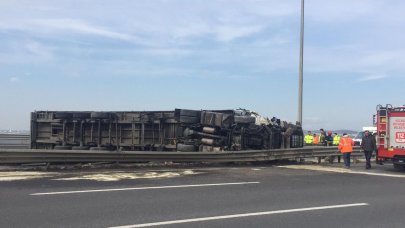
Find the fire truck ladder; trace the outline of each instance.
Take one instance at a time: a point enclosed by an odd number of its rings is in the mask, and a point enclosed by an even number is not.
[[[384,148],[388,148],[389,147],[388,143],[389,139],[387,135],[387,133],[389,130],[389,125],[388,110],[392,108],[393,107],[389,104],[385,106],[387,107],[383,107],[380,105],[377,106],[378,119],[377,120],[378,127],[377,138],[377,146],[384,146]]]

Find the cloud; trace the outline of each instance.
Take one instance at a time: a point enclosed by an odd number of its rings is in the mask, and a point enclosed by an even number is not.
[[[46,59],[50,59],[53,57],[53,53],[51,49],[38,42],[30,41],[24,45],[26,51],[31,54],[37,57],[40,57]]]
[[[357,1],[347,0],[333,1],[333,3],[329,1],[319,0],[315,0],[306,2],[305,7],[306,18],[311,21],[315,21],[319,23],[336,24],[354,20],[360,18],[360,19],[365,18],[365,15],[372,15],[379,12],[386,4],[386,2],[379,0],[363,0]]]
[[[387,75],[383,74],[379,74],[375,75],[370,75],[363,77],[358,80],[358,82],[363,82],[368,81],[379,80],[385,78],[387,78]]]
[[[4,48],[3,52],[0,52],[0,63],[5,64],[21,64],[32,63],[30,64],[39,63],[48,63],[55,60],[55,53],[56,48],[52,46],[43,44],[43,43],[32,40],[21,40],[15,39],[17,40],[8,41],[4,42]]]
[[[365,46],[359,41],[353,41],[353,43],[349,45],[340,45],[336,44],[329,47],[318,46],[314,44],[310,44],[304,47],[304,59],[305,63],[304,68],[306,72],[317,73],[343,72],[358,75],[375,75],[375,72],[384,72],[384,74],[401,75],[405,72],[405,49],[402,47],[397,47],[397,50],[393,50],[389,47],[383,48],[376,48],[372,46]]]
[[[221,26],[216,29],[216,35],[218,40],[227,42],[236,39],[236,38],[247,37],[255,33],[259,32],[264,28],[261,26],[246,26],[242,27],[238,26]]]
[[[183,48],[172,48],[170,47],[166,48],[162,47],[164,48],[150,48],[142,50],[141,53],[146,55],[163,56],[187,56],[191,54],[191,50],[190,50]]]
[[[55,35],[59,35],[61,33],[72,33],[79,34],[92,35],[114,39],[126,41],[137,41],[136,37],[129,35],[130,34],[116,32],[109,29],[92,25],[81,20],[72,19],[68,18],[49,18],[45,19],[19,20],[13,21],[9,23],[0,23],[0,30],[13,30],[29,32],[34,34],[43,33]]]
[[[178,38],[200,38],[209,35],[213,36],[217,41],[224,42],[229,42],[238,38],[247,37],[263,30],[265,26],[257,25],[233,25],[225,23],[217,25],[206,23],[198,23],[192,24],[192,23],[185,26],[181,26],[175,27],[173,31],[171,32],[173,37]]]
[[[43,19],[33,20],[33,24],[43,28],[50,29],[59,30],[69,32],[84,33],[82,34],[96,35],[109,38],[123,40],[128,41],[133,39],[133,37],[127,34],[112,31],[103,28],[90,25],[82,21],[66,18],[61,19]]]
[[[389,49],[381,50],[376,50],[371,53],[366,55],[360,59],[358,63],[363,65],[367,67],[382,68],[386,70],[390,70],[405,71],[405,52],[404,48],[398,48],[397,46],[396,50]]]
[[[21,81],[20,78],[14,76],[10,78],[9,77],[9,82],[14,83],[20,82]]]

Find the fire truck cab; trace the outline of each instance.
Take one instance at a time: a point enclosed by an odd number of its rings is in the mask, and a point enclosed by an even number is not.
[[[377,148],[378,149],[376,157],[377,163],[382,164],[386,160],[392,160],[395,169],[405,170],[405,106],[398,107],[394,107],[388,104],[384,108],[382,105],[378,105],[377,108],[376,120],[377,132],[376,138]]]

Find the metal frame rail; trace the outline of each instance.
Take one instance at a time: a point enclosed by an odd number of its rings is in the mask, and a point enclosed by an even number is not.
[[[317,147],[291,148],[287,149],[267,150],[234,151],[218,152],[167,152],[145,151],[109,151],[67,150],[21,149],[0,149],[0,164],[46,163],[70,163],[93,162],[118,162],[122,163],[131,162],[160,162],[164,161],[179,162],[208,162],[213,163],[234,162],[267,161],[288,159],[317,158],[333,156],[342,156],[336,147]],[[362,155],[359,147],[354,147],[353,156],[358,156]]]

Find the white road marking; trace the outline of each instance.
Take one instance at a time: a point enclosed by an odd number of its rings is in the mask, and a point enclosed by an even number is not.
[[[300,169],[318,171],[334,172],[339,173],[343,173],[358,174],[376,176],[394,177],[401,178],[405,178],[405,174],[394,174],[382,173],[378,173],[362,171],[357,171],[343,168],[335,167],[327,167],[311,165],[289,165],[285,166],[276,166],[282,168],[296,169]]]
[[[87,190],[73,191],[55,192],[35,193],[29,194],[35,196],[43,195],[47,195],[68,194],[85,193],[100,192],[121,191],[138,190],[159,189],[181,188],[198,187],[220,186],[237,185],[260,184],[259,183],[261,182],[237,182],[233,183],[223,183],[205,184],[185,185],[165,186],[140,187],[129,188],[109,189],[97,189]]]
[[[178,220],[164,221],[160,222],[148,223],[129,225],[112,227],[109,228],[129,228],[146,227],[166,225],[185,223],[197,222],[215,220],[227,219],[245,217],[257,216],[278,214],[309,211],[322,210],[331,209],[344,208],[353,207],[366,206],[370,204],[364,203],[355,203],[353,204],[348,204],[334,205],[314,207],[302,208],[282,210],[270,211],[252,213],[238,214],[218,216],[208,217],[195,218]]]

